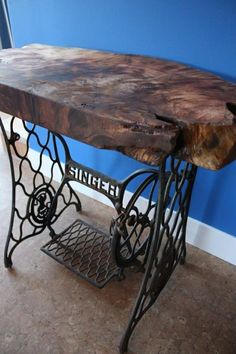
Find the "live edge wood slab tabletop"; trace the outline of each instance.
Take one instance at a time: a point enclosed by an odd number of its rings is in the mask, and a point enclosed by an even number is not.
[[[57,47],[36,44],[17,49],[0,50],[0,110],[44,127],[54,132],[59,133],[100,148],[116,150],[150,165],[156,165],[169,153],[196,165],[211,169],[219,169],[236,158],[236,85],[211,74],[175,62],[137,55],[128,55],[76,48]]]

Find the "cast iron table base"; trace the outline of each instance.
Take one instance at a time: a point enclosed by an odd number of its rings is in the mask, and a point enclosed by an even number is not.
[[[191,195],[196,173],[197,167],[190,163],[166,156],[157,168],[150,168],[137,171],[122,181],[117,181],[103,174],[86,167],[72,160],[67,144],[63,137],[44,129],[44,138],[37,132],[37,125],[22,123],[28,134],[26,141],[26,147],[24,155],[18,152],[17,143],[20,137],[14,126],[15,118],[13,117],[11,123],[11,130],[8,138],[0,119],[0,124],[7,148],[11,168],[12,188],[12,202],[11,219],[4,253],[5,267],[12,267],[12,255],[17,246],[26,239],[40,234],[48,227],[51,240],[41,248],[46,253],[82,277],[98,287],[102,287],[114,277],[123,279],[127,267],[137,266],[144,271],[142,283],[131,315],[120,345],[120,353],[127,352],[129,339],[135,327],[144,314],[154,303],[165,286],[178,262],[184,263],[186,255],[186,228]],[[101,193],[110,199],[118,215],[110,222],[110,230],[106,234],[81,220],[77,219],[60,232],[55,232],[54,226],[65,210],[71,207],[75,207],[77,211],[81,211],[81,203],[70,183],[71,181],[83,184]],[[49,180],[42,174],[43,154],[48,155],[51,164],[50,168],[51,174]],[[30,159],[30,148],[32,143],[36,144],[39,152],[38,166],[33,165]],[[30,168],[32,175],[32,185],[28,186],[24,182],[25,165]],[[61,184],[57,189],[52,183],[56,168],[61,172]],[[127,201],[125,197],[125,192],[135,185],[132,197]],[[62,146],[65,158],[65,169],[58,152]],[[24,234],[25,224],[31,225],[32,232]],[[13,163],[12,151],[20,162],[16,167]],[[16,231],[14,227],[16,218],[21,222]],[[64,188],[69,192],[69,199],[64,197]],[[25,202],[25,209],[22,213],[23,198]],[[143,195],[147,199],[144,207]],[[142,199],[142,208],[140,203]]]

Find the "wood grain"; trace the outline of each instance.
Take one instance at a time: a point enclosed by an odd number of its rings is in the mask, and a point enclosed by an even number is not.
[[[120,151],[140,161],[155,165],[167,154],[172,153],[197,165],[212,169],[218,169],[236,158],[236,86],[213,75],[174,62],[136,55],[125,55],[75,48],[65,48],[40,45],[32,45],[19,49],[9,49],[0,51],[0,110],[38,124],[51,130],[98,147]]]

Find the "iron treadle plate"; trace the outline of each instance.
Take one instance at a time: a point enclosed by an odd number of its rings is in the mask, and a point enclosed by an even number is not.
[[[78,219],[62,232],[54,236],[51,240],[41,247],[42,251],[80,276],[94,285],[101,288],[114,277],[119,275],[119,269],[112,258],[111,251],[111,243],[110,236],[104,233],[83,221]]]

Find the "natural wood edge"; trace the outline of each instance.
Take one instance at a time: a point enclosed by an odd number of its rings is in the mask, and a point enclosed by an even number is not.
[[[177,150],[176,156],[198,166],[213,170],[218,170],[220,169],[234,160],[236,155],[236,125],[224,125],[218,126],[202,124],[203,125],[195,125],[184,127],[181,135],[179,144],[184,147]]]

